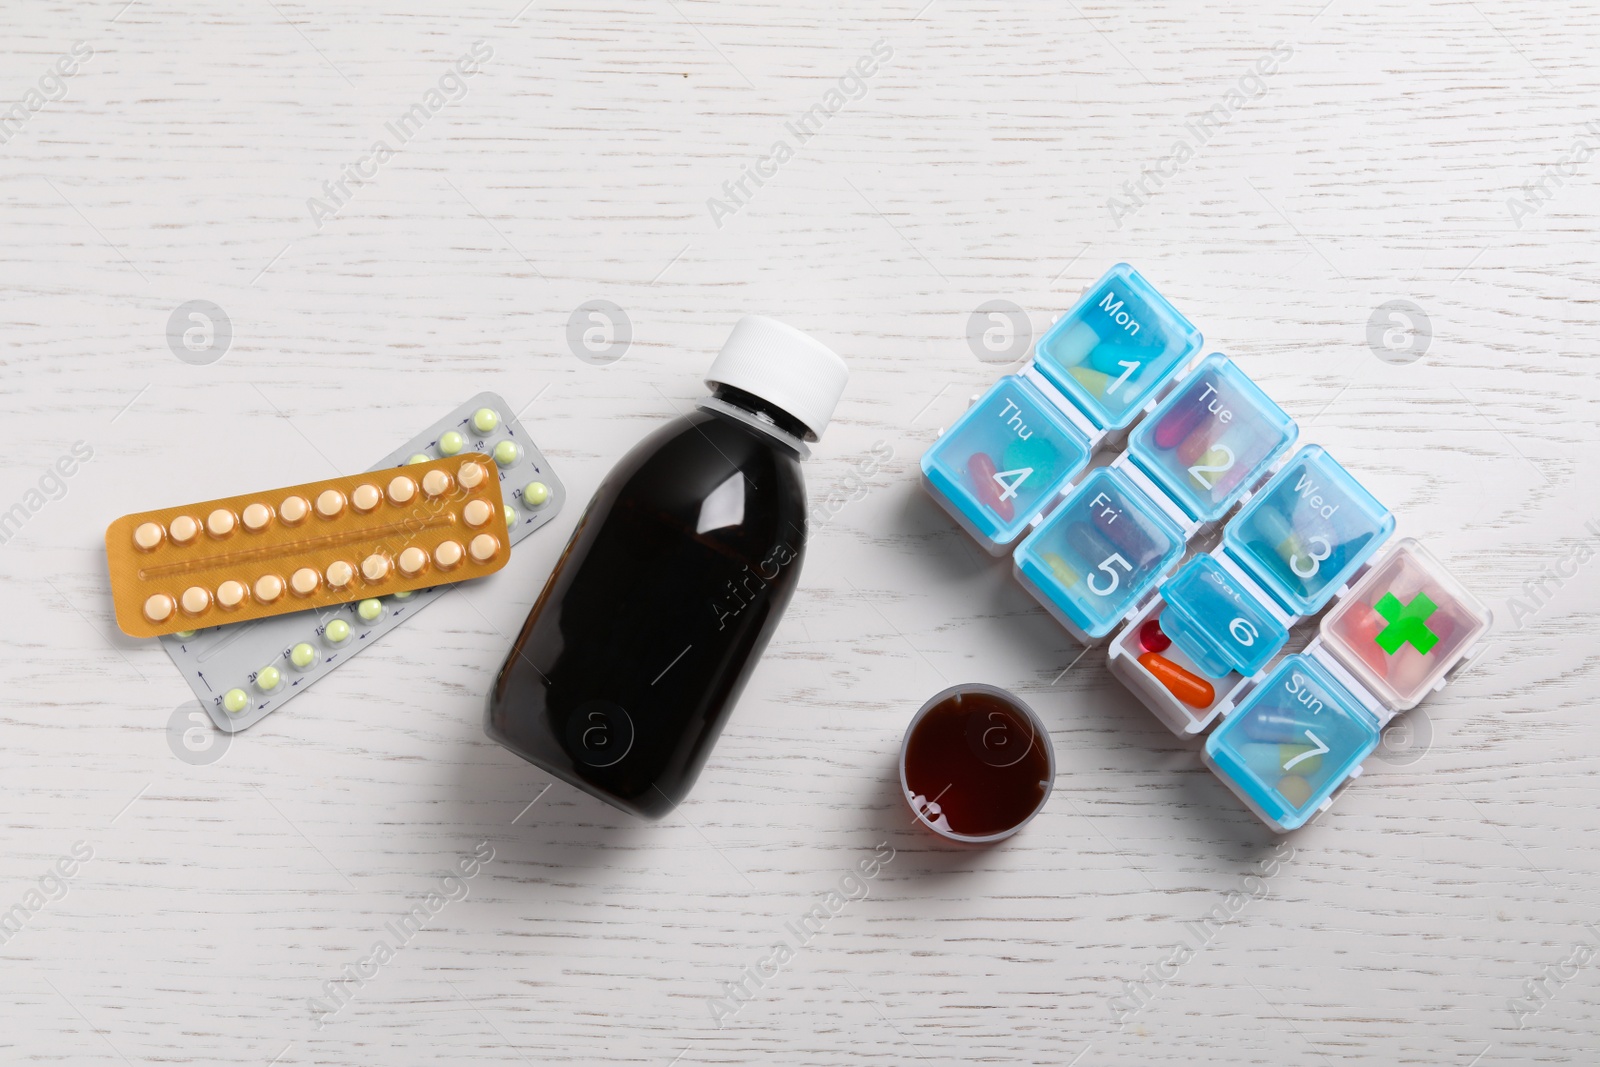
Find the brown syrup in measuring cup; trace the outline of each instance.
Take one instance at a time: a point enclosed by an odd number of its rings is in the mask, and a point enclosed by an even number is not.
[[[904,771],[908,792],[926,799],[923,816],[931,822],[945,821],[950,832],[967,837],[986,837],[1014,830],[1037,810],[1047,794],[1052,772],[1048,750],[1049,738],[1035,727],[1031,717],[1009,700],[981,689],[953,693],[928,710],[914,726],[904,748]]]

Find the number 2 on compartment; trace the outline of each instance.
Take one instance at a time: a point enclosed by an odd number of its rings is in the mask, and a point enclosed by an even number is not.
[[[1217,453],[1221,453],[1223,457],[1222,462],[1213,464],[1198,463],[1186,469],[1188,473],[1202,488],[1209,490],[1214,489],[1217,481],[1216,476],[1231,469],[1236,461],[1235,453],[1225,444],[1216,444],[1202,457],[1202,461]]]

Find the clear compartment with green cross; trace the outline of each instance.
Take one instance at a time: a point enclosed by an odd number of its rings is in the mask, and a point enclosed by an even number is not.
[[[1467,590],[1415,539],[1407,538],[1397,542],[1323,618],[1320,628],[1321,644],[1389,709],[1396,712],[1412,709],[1430,693],[1444,686],[1447,676],[1481,640],[1492,622],[1489,610]]]

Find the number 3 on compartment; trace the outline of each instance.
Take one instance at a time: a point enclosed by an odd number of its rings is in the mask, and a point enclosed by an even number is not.
[[[1288,564],[1292,572],[1302,579],[1310,579],[1318,573],[1320,563],[1330,557],[1332,550],[1331,544],[1325,537],[1315,536],[1309,539],[1313,547],[1308,547],[1308,555],[1303,557],[1298,554],[1291,554]],[[1301,560],[1309,562],[1309,569],[1301,569]]]

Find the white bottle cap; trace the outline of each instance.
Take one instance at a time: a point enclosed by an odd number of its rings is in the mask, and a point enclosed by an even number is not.
[[[793,416],[807,428],[809,440],[816,440],[825,431],[850,376],[846,364],[836,353],[801,331],[777,320],[748,314],[739,320],[706,374],[707,385],[723,384],[748,392]]]

